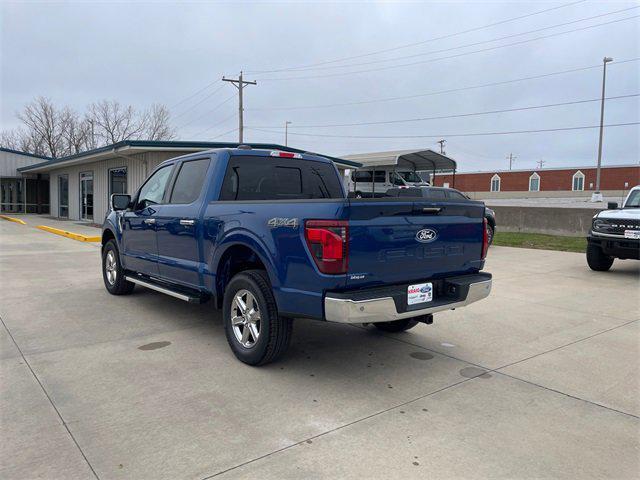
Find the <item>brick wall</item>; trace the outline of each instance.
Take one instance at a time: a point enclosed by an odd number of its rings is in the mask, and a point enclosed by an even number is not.
[[[474,173],[458,173],[455,177],[455,187],[461,191],[474,192],[490,191],[491,178],[496,174],[500,175],[501,183],[501,191],[529,191],[529,178],[535,171],[540,177],[540,191],[571,191],[573,175],[579,170],[585,175],[584,186],[585,191],[594,190],[596,181],[596,168],[572,168],[559,170],[504,171]],[[601,190],[623,190],[640,184],[640,166],[630,166],[628,167],[605,167],[601,169]],[[436,175],[434,186],[441,186],[445,183],[449,183],[450,188],[454,186],[453,175]],[[627,181],[628,186],[624,187]]]

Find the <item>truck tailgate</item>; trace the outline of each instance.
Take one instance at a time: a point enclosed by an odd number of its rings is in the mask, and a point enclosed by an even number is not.
[[[474,272],[482,268],[482,252],[484,221],[484,205],[480,202],[436,202],[420,200],[394,199],[349,199],[349,260],[347,282],[349,286],[369,286],[421,280]]]

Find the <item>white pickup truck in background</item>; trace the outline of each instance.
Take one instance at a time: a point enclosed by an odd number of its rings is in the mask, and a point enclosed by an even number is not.
[[[616,203],[609,203],[609,209],[602,211],[593,217],[592,226],[588,236],[587,255],[587,261],[590,268],[597,271],[606,271],[610,269],[615,259],[640,259],[640,185],[632,188],[620,209]]]

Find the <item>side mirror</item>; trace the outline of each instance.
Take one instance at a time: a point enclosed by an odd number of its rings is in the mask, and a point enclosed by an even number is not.
[[[131,203],[131,196],[126,194],[111,194],[111,206],[112,210],[117,211],[125,210],[130,207]]]
[[[608,206],[606,207],[610,210],[613,210],[618,209],[618,203],[616,202],[608,202]]]

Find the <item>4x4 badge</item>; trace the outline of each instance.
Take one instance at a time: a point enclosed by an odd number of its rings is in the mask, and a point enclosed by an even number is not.
[[[271,228],[281,227],[296,228],[298,227],[298,218],[289,218],[275,217],[268,220],[267,225]]]

